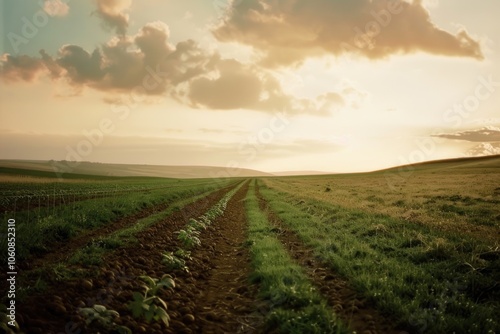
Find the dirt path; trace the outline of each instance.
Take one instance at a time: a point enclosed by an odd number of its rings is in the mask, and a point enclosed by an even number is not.
[[[311,280],[319,289],[329,304],[332,306],[336,313],[349,328],[357,333],[376,334],[376,333],[393,334],[400,334],[407,333],[402,329],[398,329],[394,327],[394,322],[383,316],[374,308],[368,303],[366,299],[349,286],[349,282],[339,275],[327,267],[329,266],[315,256],[313,250],[305,245],[297,234],[290,230],[269,207],[267,201],[261,196],[257,183],[256,190],[260,209],[267,213],[269,222],[275,226],[278,232],[277,237],[282,243],[291,255],[304,269]]]
[[[137,234],[138,243],[112,252],[103,259],[103,264],[97,268],[87,268],[83,266],[71,266],[72,271],[83,270],[90,278],[67,281],[56,282],[43,293],[30,297],[18,306],[18,320],[22,328],[29,333],[78,333],[95,333],[91,330],[86,331],[82,319],[77,313],[78,307],[88,307],[98,303],[116,311],[123,315],[116,323],[128,326],[135,333],[158,333],[164,333],[165,329],[158,323],[149,324],[144,321],[137,321],[131,317],[130,312],[127,308],[127,303],[132,300],[132,292],[141,291],[139,275],[147,275],[158,278],[167,272],[161,262],[161,254],[167,250],[176,250],[179,245],[174,232],[184,227],[189,217],[196,217],[204,213],[228,192],[228,188],[214,192],[206,197],[184,207],[182,211],[175,212],[164,220]],[[161,297],[168,301],[179,290],[189,294],[191,289],[188,284],[194,281],[193,274],[189,273],[181,273],[178,281],[178,287],[173,291],[168,291]],[[175,312],[175,305],[169,303],[169,313],[174,321],[178,321],[176,315],[181,314],[180,309]],[[96,269],[100,273],[95,276]],[[180,304],[179,308],[185,306]]]
[[[202,242],[204,246],[197,255],[209,260],[205,265],[205,275],[199,278],[197,286],[202,288],[192,301],[195,306],[193,311],[197,318],[195,324],[190,328],[195,333],[255,333],[263,322],[263,318],[258,315],[256,298],[258,287],[248,282],[251,271],[250,256],[245,245],[247,238],[247,220],[245,209],[244,200],[249,187],[248,181],[231,200],[228,204],[225,214],[213,224]],[[201,268],[197,268],[195,272],[200,272]]]
[[[250,258],[247,249],[244,245],[246,238],[247,221],[243,201],[248,190],[248,181],[233,197],[228,203],[224,214],[220,217],[202,233],[201,238],[202,245],[193,251],[191,255],[192,259],[188,263],[190,273],[176,273],[176,280],[179,288],[169,296],[169,313],[172,320],[169,328],[164,329],[164,333],[257,333],[256,329],[263,321],[263,317],[255,310],[261,303],[256,301],[257,287],[248,283],[248,279],[251,271]]]

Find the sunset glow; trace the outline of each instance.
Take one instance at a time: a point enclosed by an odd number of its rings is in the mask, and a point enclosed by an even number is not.
[[[500,154],[500,52],[499,21],[500,3],[494,0],[476,2],[463,0],[407,1],[389,0],[331,1],[327,0],[293,1],[236,0],[232,1],[159,0],[23,1],[1,2],[3,41],[0,46],[0,159],[65,160],[136,164],[234,166],[265,171],[313,171],[346,172],[374,170],[402,164],[446,158]]]

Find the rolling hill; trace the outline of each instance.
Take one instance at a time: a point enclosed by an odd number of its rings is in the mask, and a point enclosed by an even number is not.
[[[68,163],[64,161],[13,160],[0,160],[0,166],[3,170],[3,173],[23,175],[30,174],[34,171],[43,172],[36,175],[37,176],[54,177],[75,174],[99,176],[129,176],[152,177],[181,178],[209,178],[226,177],[230,176],[235,177],[273,176],[271,174],[262,172],[255,170],[240,168],[231,168],[208,166],[170,166],[148,165],[122,164],[92,163],[94,162],[82,162],[73,167]]]

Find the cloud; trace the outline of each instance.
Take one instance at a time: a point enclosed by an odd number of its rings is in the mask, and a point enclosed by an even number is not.
[[[143,27],[137,35],[124,38],[114,38],[108,43],[90,52],[77,45],[65,45],[60,48],[56,57],[52,57],[42,50],[41,57],[33,57],[25,55],[13,56],[6,54],[0,59],[0,74],[3,79],[9,81],[32,81],[43,74],[49,74],[55,79],[63,79],[73,86],[86,86],[99,90],[109,92],[130,92],[139,86],[144,94],[161,94],[178,84],[214,69],[210,63],[216,55],[208,53],[198,47],[194,41],[183,41],[174,46],[168,44],[168,28],[164,23],[154,22]]]
[[[449,134],[444,134],[434,135],[437,137],[456,140],[460,140],[472,142],[500,142],[500,128],[495,127],[491,126],[487,126],[479,129],[460,132]]]
[[[181,133],[185,131],[186,130],[174,128],[166,128],[163,130],[167,133]]]
[[[2,65],[1,70],[1,75],[3,79],[7,82],[22,81],[30,82],[34,81],[37,77],[47,70],[42,61],[44,60],[24,55],[16,56],[12,56],[4,53],[0,60]]]
[[[62,68],[66,70],[67,76],[70,82],[77,85],[101,80],[104,76],[105,72],[102,67],[103,63],[102,55],[98,49],[94,50],[91,54],[79,46],[73,45],[64,45],[59,51],[59,57],[55,62]]]
[[[205,77],[197,79],[192,83],[189,95],[190,101],[196,106],[204,106],[216,109],[250,108],[256,105],[264,88],[264,82],[259,79],[257,73],[251,71],[252,69],[245,66],[235,60],[223,60],[218,63],[219,77],[212,79]]]
[[[438,7],[439,5],[439,0],[422,0],[423,5],[427,8],[431,8]]]
[[[463,141],[471,143],[477,143],[476,145],[468,149],[465,153],[466,156],[480,156],[500,154],[500,128],[490,125],[477,129],[458,132],[454,133],[433,135],[435,137]]]
[[[400,0],[358,0],[354,1],[332,0],[310,0],[306,1],[286,0],[269,2],[264,0],[234,1],[221,24],[213,30],[213,35],[221,42],[237,42],[252,46],[263,55],[263,65],[274,66],[298,64],[307,58],[328,55],[354,54],[372,59],[380,59],[396,54],[407,54],[419,51],[437,55],[468,57],[479,59],[484,58],[479,44],[464,29],[454,35],[441,29],[433,23],[421,0],[409,2]]]
[[[60,0],[46,0],[43,5],[43,9],[49,16],[56,17],[61,17],[66,16],[69,12],[69,6],[65,3]]]
[[[321,109],[326,110],[333,109],[331,108],[337,109],[341,107],[344,107],[346,103],[345,99],[342,95],[337,92],[330,92],[319,96],[317,99],[321,105]]]
[[[243,64],[233,59],[229,60],[222,59],[217,62],[217,70],[216,77],[202,77],[196,79],[191,83],[187,102],[194,107],[226,110],[243,108],[269,112],[284,111],[290,114],[297,114],[304,113],[322,116],[326,115],[338,107],[344,106],[344,100],[340,93],[332,92],[321,95],[314,99],[297,98],[284,92],[278,80],[260,67],[250,64]]]
[[[62,67],[49,55],[43,49],[39,51],[41,52],[40,53],[43,65],[45,66],[45,70],[49,73],[52,78],[52,79],[56,79],[62,76],[64,71]]]
[[[154,22],[144,25],[136,35],[116,37],[92,51],[88,51],[77,45],[63,45],[54,58],[41,49],[39,57],[5,55],[0,62],[0,75],[6,81],[21,81],[32,82],[42,75],[46,75],[53,79],[66,81],[76,93],[81,93],[84,88],[89,87],[106,93],[105,102],[115,104],[127,104],[122,98],[115,95],[119,93],[140,95],[169,97],[194,108],[203,108],[223,110],[238,109],[246,109],[267,112],[285,112],[292,114],[326,115],[341,108],[350,107],[352,103],[345,103],[351,100],[356,91],[351,88],[328,92],[313,99],[299,98],[284,92],[279,81],[267,70],[254,64],[246,64],[233,59],[222,59],[218,53],[205,50],[192,40],[182,41],[173,46],[169,41],[170,37],[168,26],[161,22]]]
[[[23,81],[28,82],[33,82],[39,77],[44,74],[49,74],[54,80],[61,76],[64,69],[50,56],[42,49],[40,52],[41,58],[31,57],[26,55],[12,56],[8,54],[4,54],[0,59],[0,76],[4,81],[9,82]]]
[[[196,130],[202,133],[217,134],[227,134],[227,133],[240,135],[244,135],[249,133],[249,131],[245,130],[240,130],[221,128],[200,128]]]
[[[500,143],[482,143],[479,145],[475,146],[467,151],[466,154],[468,156],[479,156],[496,155],[500,155]]]
[[[125,12],[130,8],[132,1],[130,0],[96,0],[97,6],[96,15],[101,18],[105,27],[115,30],[118,35],[124,36],[126,32],[129,25],[129,15]]]

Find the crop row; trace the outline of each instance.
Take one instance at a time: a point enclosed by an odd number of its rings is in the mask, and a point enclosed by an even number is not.
[[[200,233],[204,230],[223,214],[226,208],[228,202],[241,187],[243,183],[230,191],[204,214],[195,219],[191,218],[184,229],[175,232],[182,246],[174,252],[163,252],[163,263],[170,274],[179,270],[184,271],[189,271],[187,263],[191,259],[190,252],[193,248],[202,245],[199,237]],[[175,286],[175,280],[171,275],[167,273],[160,278],[156,278],[148,276],[140,276],[142,291],[135,291],[132,296],[133,300],[127,305],[134,317],[146,320],[146,322],[157,321],[163,322],[165,326],[169,326],[170,318],[167,311],[167,303],[161,296],[161,291],[167,289],[173,289]],[[127,327],[117,325],[115,321],[119,315],[116,311],[107,309],[101,305],[93,305],[95,306],[80,309],[80,313],[86,320],[87,324],[95,323],[99,327],[104,329],[121,333],[131,333]]]
[[[220,184],[214,183],[202,187],[195,183],[187,184],[183,187],[178,187],[170,189],[160,189],[149,192],[131,192],[113,198],[84,200],[70,205],[60,205],[55,212],[53,208],[40,208],[34,212],[26,211],[16,213],[17,228],[18,236],[17,240],[18,256],[20,260],[25,259],[31,254],[42,253],[49,248],[54,242],[67,240],[71,238],[85,230],[90,230],[105,225],[122,217],[133,214],[152,206],[175,201],[179,199],[194,196],[220,187]],[[3,251],[8,248],[2,247]]]
[[[237,187],[228,192],[222,199],[213,206],[203,215],[195,219],[191,218],[186,226],[186,228],[176,232],[178,234],[178,238],[181,242],[185,249],[188,250],[201,245],[201,242],[199,238],[200,233],[204,230],[215,221],[215,219],[222,215],[226,208],[228,202],[241,187],[243,183]]]

